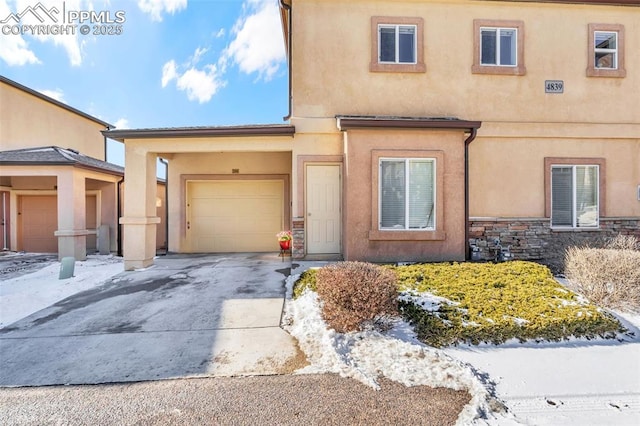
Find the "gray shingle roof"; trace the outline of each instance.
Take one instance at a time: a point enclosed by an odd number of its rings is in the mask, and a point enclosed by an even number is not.
[[[27,148],[15,150],[0,151],[0,165],[68,165],[95,170],[111,174],[120,175],[124,175],[124,168],[120,166],[87,156],[71,149],[67,149],[54,146]]]

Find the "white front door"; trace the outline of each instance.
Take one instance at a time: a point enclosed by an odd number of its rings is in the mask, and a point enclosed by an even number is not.
[[[335,254],[341,252],[341,165],[307,165],[306,170],[306,224],[307,230],[306,237],[308,254]]]

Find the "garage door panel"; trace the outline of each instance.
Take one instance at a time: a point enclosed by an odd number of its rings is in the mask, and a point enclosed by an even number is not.
[[[22,249],[28,252],[54,253],[58,251],[57,239],[54,234],[57,229],[57,196],[22,196],[20,199],[20,220],[22,243]]]
[[[245,180],[241,181],[207,181],[189,182],[188,190],[191,226],[189,232],[192,249],[196,251],[207,252],[274,251],[278,249],[275,235],[282,229],[284,206],[284,184],[282,180]]]

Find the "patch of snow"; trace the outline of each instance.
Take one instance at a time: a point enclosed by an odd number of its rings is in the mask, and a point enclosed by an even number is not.
[[[4,327],[47,307],[76,293],[98,286],[110,278],[124,271],[122,259],[109,255],[89,255],[85,261],[76,261],[72,278],[59,280],[60,262],[52,264],[32,273],[6,280],[0,283],[0,327]]]

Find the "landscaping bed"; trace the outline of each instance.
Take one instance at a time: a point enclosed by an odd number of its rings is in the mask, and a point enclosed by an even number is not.
[[[513,261],[502,263],[450,263],[385,266],[395,272],[397,280],[399,312],[413,327],[418,338],[424,343],[437,347],[467,343],[472,344],[487,343],[500,344],[510,339],[542,341],[558,341],[573,338],[613,338],[624,329],[614,317],[558,283],[547,267],[532,262]],[[309,270],[301,275],[294,288],[294,297],[299,296],[306,288],[316,291],[316,270]]]

